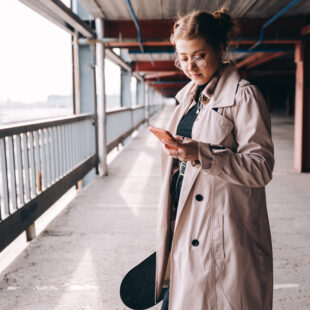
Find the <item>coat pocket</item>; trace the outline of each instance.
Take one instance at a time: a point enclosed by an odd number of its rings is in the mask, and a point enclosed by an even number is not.
[[[226,139],[232,133],[234,126],[232,121],[231,121],[212,109],[208,110],[202,123],[201,121],[200,127],[198,127],[194,130],[193,128],[193,137],[201,141],[209,143],[218,145],[223,143]]]
[[[212,230],[212,244],[213,254],[215,259],[220,259],[220,260],[225,258],[224,239],[224,215],[222,214],[216,214],[213,219]]]

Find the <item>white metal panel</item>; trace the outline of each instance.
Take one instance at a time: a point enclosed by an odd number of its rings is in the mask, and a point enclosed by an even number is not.
[[[0,170],[1,178],[1,188],[0,192],[1,206],[1,219],[5,218],[10,214],[9,209],[9,200],[8,181],[7,166],[6,145],[4,137],[3,139],[0,139],[0,156],[1,172]]]
[[[22,159],[21,154],[22,154],[21,150],[21,146],[20,135],[16,135],[15,139],[16,155],[16,167],[17,173],[18,189],[18,193],[19,201],[18,205],[20,206],[24,205],[24,187],[23,176]]]
[[[7,158],[9,163],[8,168],[8,178],[10,186],[9,188],[11,205],[11,210],[14,211],[17,209],[17,196],[16,183],[15,164],[15,159],[13,143],[13,137],[11,136],[7,138],[7,142],[8,154],[7,152],[8,157]]]

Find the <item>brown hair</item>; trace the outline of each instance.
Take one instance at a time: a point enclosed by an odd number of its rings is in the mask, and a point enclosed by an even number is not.
[[[224,52],[229,44],[234,24],[231,17],[225,9],[220,9],[211,14],[206,11],[194,11],[184,16],[179,17],[175,22],[172,34],[170,38],[171,43],[175,45],[176,40],[180,38],[189,40],[197,38],[204,38],[208,44],[212,46],[217,51],[222,45]]]

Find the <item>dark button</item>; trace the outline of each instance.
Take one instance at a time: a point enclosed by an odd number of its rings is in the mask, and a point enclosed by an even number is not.
[[[197,201],[202,201],[203,200],[203,196],[201,194],[197,194],[195,198],[196,198]]]
[[[199,243],[200,242],[196,239],[195,238],[192,242],[192,245],[196,247],[198,247]]]

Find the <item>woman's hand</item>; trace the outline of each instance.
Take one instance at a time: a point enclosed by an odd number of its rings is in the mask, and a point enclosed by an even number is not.
[[[189,161],[193,162],[197,160],[198,160],[198,141],[189,138],[176,135],[174,137],[176,141],[162,140],[164,144],[165,151],[169,154],[168,155],[178,159],[181,161]],[[177,147],[177,151],[176,149],[169,148],[169,146],[172,146]]]

